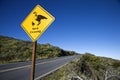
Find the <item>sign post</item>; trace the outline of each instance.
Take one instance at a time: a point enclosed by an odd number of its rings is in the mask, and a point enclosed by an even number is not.
[[[34,80],[35,72],[35,61],[36,51],[37,45],[37,41],[35,41],[34,43],[33,41],[33,46],[32,59],[32,64],[31,71],[30,80]]]
[[[55,19],[54,17],[43,8],[39,5],[37,5],[30,13],[25,19],[22,23],[21,25],[22,27],[32,40],[33,42],[33,47],[32,58],[32,62],[31,71],[30,80],[34,80],[35,72],[35,58],[36,54],[37,40],[48,27]]]

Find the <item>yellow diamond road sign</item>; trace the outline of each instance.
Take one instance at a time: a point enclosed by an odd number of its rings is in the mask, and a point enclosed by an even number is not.
[[[21,25],[22,27],[25,31],[30,37],[33,41],[36,41],[48,27],[54,20],[55,18],[44,9],[39,5],[37,5],[30,13],[25,19],[22,23]]]

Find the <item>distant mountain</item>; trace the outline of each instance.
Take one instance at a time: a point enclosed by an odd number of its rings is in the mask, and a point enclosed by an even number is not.
[[[0,63],[6,63],[11,62],[22,61],[31,60],[32,50],[32,42],[28,41],[25,41],[9,37],[4,36],[0,36]],[[47,58],[56,57],[65,56],[72,55],[76,55],[77,53],[73,51],[67,51],[55,46],[53,46],[49,44],[37,44],[36,57],[38,59]]]

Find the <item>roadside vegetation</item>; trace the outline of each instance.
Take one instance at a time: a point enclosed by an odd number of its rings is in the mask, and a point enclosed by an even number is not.
[[[100,57],[93,55],[89,53],[86,53],[82,55],[78,60],[70,62],[70,63],[58,70],[40,79],[43,80],[120,80],[120,60],[115,60],[110,58]]]
[[[4,36],[0,36],[0,64],[13,62],[24,61],[31,60],[32,50],[33,45],[32,42],[28,41],[25,41],[12,38]],[[57,57],[72,55],[76,55],[77,53],[73,51],[67,51],[55,46],[53,46],[49,44],[37,44],[36,57],[38,59],[48,58]]]

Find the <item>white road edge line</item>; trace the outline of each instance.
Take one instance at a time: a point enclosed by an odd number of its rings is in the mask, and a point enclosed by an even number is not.
[[[11,71],[24,68],[32,66],[30,65],[26,65],[28,66],[24,66],[13,68],[2,70],[1,69],[0,73]],[[48,63],[56,61],[57,60],[51,60],[53,61],[49,61],[40,63],[34,64],[36,65]],[[62,59],[56,59],[59,60],[64,60]],[[69,56],[69,58],[70,58],[70,57]],[[65,59],[66,59],[66,58],[65,57]]]
[[[38,80],[43,77],[59,69],[68,64],[68,63],[65,64],[57,68],[46,73],[34,79],[34,80]]]
[[[43,77],[59,69],[68,64],[70,62],[66,63],[65,64],[60,66],[61,67],[55,68],[55,69],[48,72],[34,79],[34,80],[38,80]],[[75,59],[73,61],[77,59],[75,57]]]

